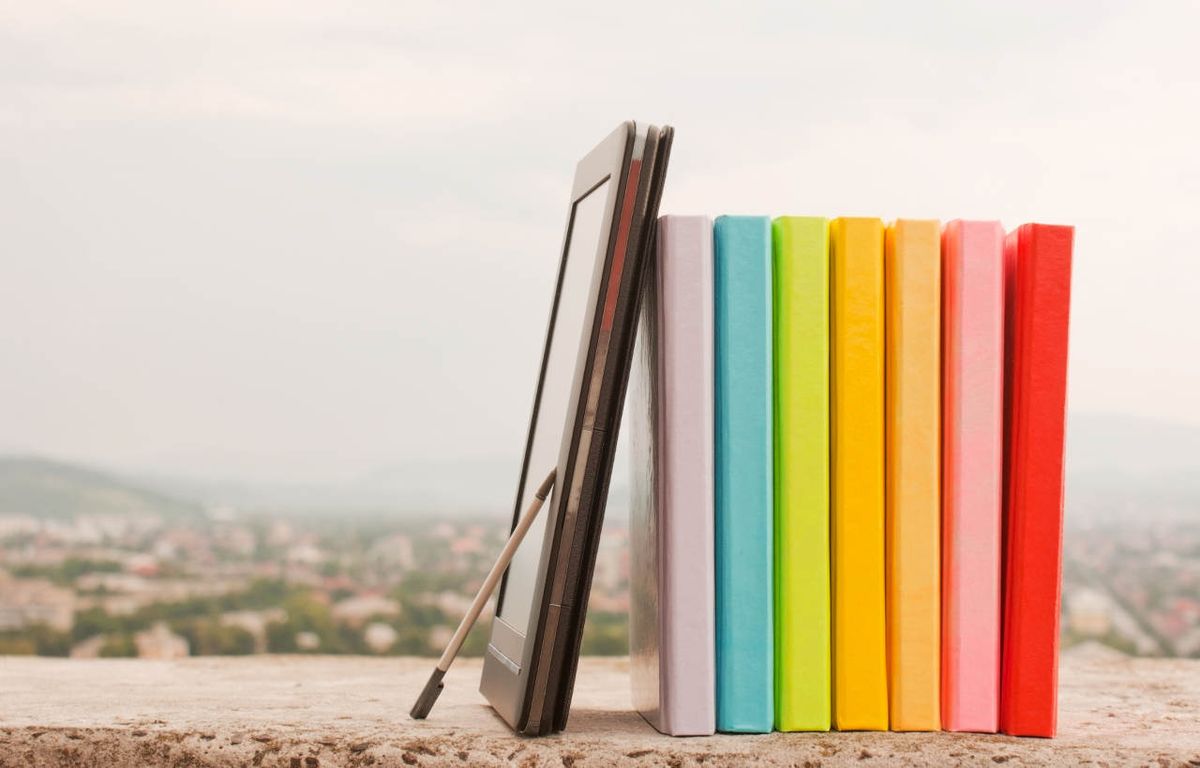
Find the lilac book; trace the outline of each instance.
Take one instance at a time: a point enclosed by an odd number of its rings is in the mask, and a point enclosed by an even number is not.
[[[630,639],[633,705],[657,730],[670,735],[707,735],[715,732],[714,506],[713,381],[714,362],[712,221],[704,216],[664,216],[658,222],[656,255],[647,265],[628,404],[632,420],[631,581]]]

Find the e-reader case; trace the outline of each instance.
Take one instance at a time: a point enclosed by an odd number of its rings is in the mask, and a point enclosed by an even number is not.
[[[713,268],[712,221],[704,216],[663,216],[658,223],[656,253],[647,265],[627,411],[632,420],[630,542],[631,565],[630,652],[633,705],[657,730],[673,736],[713,734],[715,727],[713,438]]]
[[[714,221],[715,333],[715,477],[717,644],[717,730],[732,732],[770,732],[774,723],[773,532],[773,451],[772,280],[771,221],[765,216],[721,216]]]
[[[570,199],[571,222],[576,203],[603,184],[610,184],[604,214],[606,236],[598,247],[566,419],[563,426],[554,493],[541,514],[546,518],[543,540],[522,543],[540,549],[532,617],[526,627],[512,627],[502,619],[508,572],[500,590],[479,688],[496,711],[516,732],[533,736],[563,729],[567,722],[591,582],[632,355],[643,268],[650,245],[673,136],[673,128],[625,122],[578,162]],[[560,253],[559,272],[512,520],[516,525],[527,488],[539,484],[544,468],[529,466],[541,397],[570,236],[570,223]]]

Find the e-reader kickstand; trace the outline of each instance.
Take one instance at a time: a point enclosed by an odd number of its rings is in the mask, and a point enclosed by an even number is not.
[[[468,633],[475,623],[516,551],[539,512],[554,485],[557,470],[552,470],[537,490],[534,498],[518,522],[493,566],[485,579],[466,614],[445,649],[410,713],[410,717],[423,720],[429,713],[443,688],[443,678],[457,655]]]

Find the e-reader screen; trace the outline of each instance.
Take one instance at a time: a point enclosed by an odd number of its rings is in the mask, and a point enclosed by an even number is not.
[[[527,509],[544,475],[557,466],[585,322],[591,281],[601,238],[608,234],[604,222],[608,184],[607,179],[574,203],[562,271],[561,286],[547,351],[544,376],[518,509]],[[561,485],[556,484],[545,508],[532,525],[508,567],[499,618],[520,634],[527,635],[534,610],[535,592],[546,529],[546,520],[556,511]]]

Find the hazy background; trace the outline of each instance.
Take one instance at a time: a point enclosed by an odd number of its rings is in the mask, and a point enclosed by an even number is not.
[[[414,556],[384,574],[337,581],[368,558],[372,534],[350,544],[304,528],[278,534],[267,518],[238,523],[229,510],[379,512],[391,520],[482,519],[495,527],[404,533],[420,556],[429,535],[465,559],[459,583],[434,585],[403,607],[409,617],[435,596],[468,589],[495,549],[515,491],[575,161],[629,117],[678,128],[662,212],[1001,218],[1008,229],[1032,220],[1077,226],[1071,334],[1068,522],[1086,527],[1115,521],[1143,532],[1148,520],[1200,521],[1200,151],[1200,74],[1195,3],[1036,2],[727,4],[307,2],[11,2],[0,3],[0,513],[11,517],[0,565],[28,582],[21,595],[59,584],[46,602],[75,607],[74,642],[101,630],[77,618],[118,587],[169,597],[163,569],[185,580],[184,593],[225,574],[236,591],[263,577],[280,589],[312,589],[327,603],[390,589],[427,565]],[[1135,608],[1148,613],[1124,638],[1153,634],[1180,653],[1200,652],[1200,529],[1167,529],[1141,540],[1120,532],[1067,540],[1080,585],[1093,589],[1097,561],[1113,579],[1169,545],[1177,549],[1142,580],[1085,592],[1082,636],[1102,635]],[[97,534],[87,515],[114,511],[131,520],[149,509],[160,523]],[[230,528],[200,532],[172,517],[177,502]],[[82,582],[99,563],[145,582]],[[249,603],[261,607],[282,596],[254,586]],[[125,640],[160,617],[155,612],[120,630]],[[449,622],[460,608],[450,599],[435,622]],[[621,462],[612,501],[624,502]],[[1167,577],[1173,593],[1147,592]],[[43,513],[76,522],[50,525]]]
[[[1070,408],[1194,425],[1200,423],[1200,264],[1195,245],[1200,239],[1200,75],[1194,37],[1200,13],[1191,3],[857,3],[647,7],[608,2],[581,9],[562,4],[356,3],[62,3],[38,1],[0,5],[0,449],[139,472],[295,484],[356,482],[380,474],[429,477],[428,464],[498,466],[473,504],[497,488],[506,507],[524,437],[574,162],[623,118],[672,123],[679,129],[662,211],[1001,218],[1009,228],[1030,219],[1078,226],[1071,348]],[[450,503],[466,483],[438,487]]]

